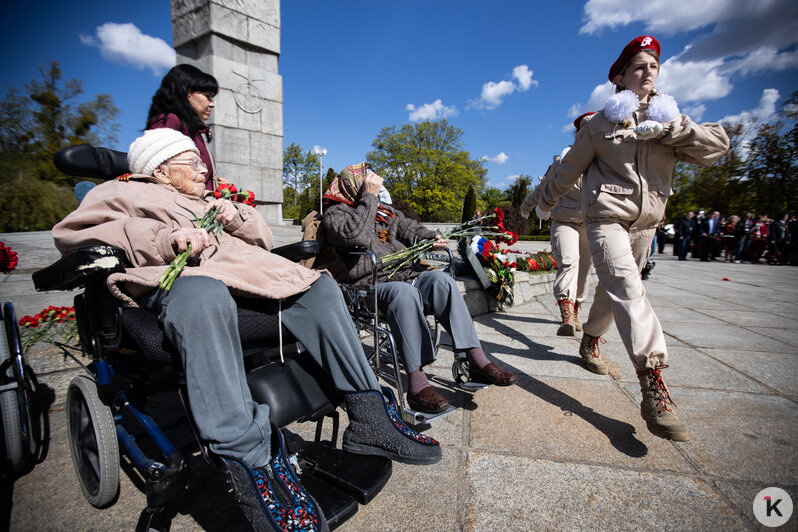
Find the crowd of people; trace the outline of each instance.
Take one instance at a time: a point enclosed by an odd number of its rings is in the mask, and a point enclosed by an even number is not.
[[[673,225],[673,254],[678,256],[680,261],[688,260],[688,256],[704,261],[722,260],[728,262],[748,264],[764,262],[775,265],[786,264],[798,264],[798,242],[794,238],[798,233],[798,219],[795,214],[783,213],[772,219],[766,214],[746,213],[744,218],[735,214],[724,216],[718,211],[711,211],[709,215],[702,209],[697,215],[690,210]],[[668,234],[664,226],[660,224],[652,249],[663,253]]]

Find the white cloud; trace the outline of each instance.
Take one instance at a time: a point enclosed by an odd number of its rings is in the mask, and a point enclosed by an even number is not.
[[[721,59],[710,61],[695,61],[681,62],[677,56],[669,59],[662,64],[661,74],[656,83],[657,89],[661,92],[671,95],[679,102],[705,101],[723,98],[729,94],[733,87],[728,73],[724,73],[722,68],[723,64]]]
[[[706,111],[706,106],[703,104],[697,104],[695,105],[690,105],[685,107],[680,111],[684,114],[688,115],[693,121],[698,122],[702,120],[703,116]]]
[[[138,69],[150,68],[154,75],[159,75],[176,64],[176,54],[173,48],[162,39],[143,34],[133,23],[120,24],[108,22],[96,28],[96,37],[80,34],[80,40],[83,44],[99,48],[103,58],[112,62],[130,65]]]
[[[453,116],[457,116],[459,112],[455,106],[444,106],[441,99],[437,99],[432,103],[424,104],[418,107],[412,104],[407,104],[406,110],[410,111],[409,120],[412,122],[437,120],[443,118],[447,118]]]
[[[490,157],[486,155],[480,157],[479,161],[489,162],[500,165],[506,163],[509,158],[504,152],[500,152],[499,154],[494,157]]]
[[[518,85],[512,81],[504,80],[498,82],[490,81],[483,84],[481,95],[478,99],[473,99],[468,102],[467,109],[493,110],[503,103],[503,99],[516,91],[526,91],[532,86],[538,86],[540,82],[532,79],[533,75],[533,71],[529,69],[527,65],[519,65],[513,68],[512,77],[518,81]]]
[[[747,158],[748,153],[750,149],[750,141],[756,133],[757,129],[760,124],[769,122],[776,119],[776,104],[780,96],[778,90],[770,88],[764,90],[760,98],[758,106],[754,109],[743,111],[736,115],[728,115],[720,120],[721,123],[736,124],[742,124],[742,140],[738,146],[739,154],[743,159]]]
[[[533,75],[533,71],[529,69],[527,65],[518,65],[513,70],[513,77],[518,80],[519,90],[524,91],[528,90],[533,85],[538,86],[540,82],[532,79]]]

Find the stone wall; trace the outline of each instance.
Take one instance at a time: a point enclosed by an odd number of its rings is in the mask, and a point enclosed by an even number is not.
[[[282,146],[283,142],[282,79],[278,72],[278,62],[280,51],[280,19],[279,0],[172,0],[173,43],[179,63],[192,64],[217,78],[220,89],[210,121],[214,138],[209,146],[215,159],[217,173],[242,188],[254,191],[261,212],[270,224],[280,224],[282,219]]]

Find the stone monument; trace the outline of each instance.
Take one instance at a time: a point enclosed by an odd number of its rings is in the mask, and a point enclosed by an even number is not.
[[[219,90],[209,124],[212,128],[213,140],[209,145],[215,159],[217,174],[240,187],[255,192],[259,210],[270,224],[280,224],[282,219],[282,155],[283,133],[282,104],[282,79],[278,72],[278,62],[280,50],[280,19],[279,0],[171,0],[173,45],[177,53],[177,63],[190,63],[218,79]]]

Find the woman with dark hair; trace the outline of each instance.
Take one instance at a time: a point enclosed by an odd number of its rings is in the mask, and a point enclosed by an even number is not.
[[[149,110],[145,129],[170,128],[185,134],[193,140],[199,152],[200,158],[208,169],[205,185],[207,190],[216,189],[215,163],[206,143],[212,141],[211,129],[205,123],[215,105],[214,98],[218,92],[218,84],[215,78],[191,65],[182,64],[174,67],[166,74],[154,96]]]
[[[567,193],[582,175],[582,196],[588,243],[599,282],[588,319],[584,324],[580,353],[582,357],[600,359],[599,342],[614,321],[638,376],[642,393],[641,414],[651,432],[660,437],[681,441],[689,440],[688,430],[673,410],[673,403],[660,371],[667,367],[668,353],[661,325],[647,298],[640,274],[645,264],[657,223],[663,218],[676,160],[705,165],[711,165],[729,148],[729,138],[719,124],[697,124],[680,112],[675,100],[654,90],[660,67],[660,44],[653,36],[640,36],[628,43],[609,70],[608,78],[617,91],[599,112],[584,119],[571,149],[563,158],[555,176],[542,187],[537,208],[550,212],[560,197]]]

